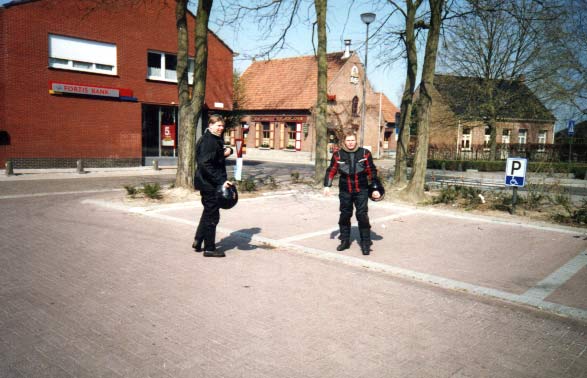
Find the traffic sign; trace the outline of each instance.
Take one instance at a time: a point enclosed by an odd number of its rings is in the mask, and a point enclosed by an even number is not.
[[[505,184],[506,186],[521,187],[525,186],[525,177],[527,165],[527,158],[508,158],[506,165]]]
[[[573,120],[569,120],[568,123],[567,128],[567,132],[568,136],[572,136],[574,135],[574,131],[575,121]]]

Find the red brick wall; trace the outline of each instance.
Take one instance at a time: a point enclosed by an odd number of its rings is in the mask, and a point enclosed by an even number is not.
[[[173,83],[165,83],[147,80],[147,50],[154,50],[176,54],[177,50],[177,36],[173,3],[165,6],[158,2],[150,2],[131,8],[122,5],[114,9],[100,10],[87,14],[79,8],[81,2],[73,0],[43,0],[6,8],[0,12],[1,29],[0,42],[0,71],[3,87],[0,85],[0,130],[7,130],[11,137],[11,146],[0,146],[0,165],[10,158],[101,158],[116,159],[141,158],[141,103],[169,105],[177,103],[177,86]],[[56,34],[116,44],[117,50],[117,76],[112,76],[48,68],[48,34]],[[224,102],[224,111],[232,107],[232,51],[213,34],[209,34],[209,57],[206,102],[212,108],[215,102]],[[66,82],[92,86],[101,86],[131,89],[138,102],[126,102],[79,97],[52,95],[48,93],[48,81]],[[193,52],[193,18],[189,18],[190,44]]]

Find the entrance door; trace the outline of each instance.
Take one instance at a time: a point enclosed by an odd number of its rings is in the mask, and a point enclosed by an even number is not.
[[[142,152],[143,158],[154,157],[169,157],[173,158],[176,156],[178,128],[178,114],[177,107],[170,106],[148,105],[142,105]]]

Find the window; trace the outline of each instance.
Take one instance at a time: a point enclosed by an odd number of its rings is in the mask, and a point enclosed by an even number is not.
[[[490,144],[491,132],[489,127],[485,127],[484,142],[484,150],[487,151],[490,149]]]
[[[502,132],[502,139],[501,143],[504,144],[509,144],[510,142],[510,129],[504,129]]]
[[[519,132],[518,139],[518,143],[521,144],[526,144],[527,142],[527,130],[525,129],[520,129]]]
[[[287,146],[285,146],[289,149],[291,149],[295,148],[296,136],[296,124],[294,123],[287,123],[287,135],[288,133]]]
[[[547,131],[545,130],[541,130],[538,135],[538,145],[539,143],[538,150],[539,152],[543,152],[545,151],[545,147],[547,135]]]
[[[270,137],[271,131],[270,124],[265,122],[263,124],[263,137],[261,146],[264,147],[269,147],[270,145]]]
[[[117,50],[116,45],[112,44],[69,37],[49,34],[49,67],[55,68],[112,75],[117,75]]]
[[[461,150],[466,151],[470,151],[471,149],[471,128],[464,128],[461,140]]]
[[[177,57],[175,54],[171,54],[160,52],[149,51],[147,58],[147,79],[173,82],[177,82]],[[188,58],[188,80],[190,84],[193,82],[194,60],[193,58]]]
[[[518,137],[519,151],[525,151],[525,145],[527,142],[527,130],[525,129],[519,129],[518,133]]]
[[[352,111],[352,116],[358,116],[358,101],[359,101],[357,96],[354,96],[352,100],[352,106],[351,113]]]

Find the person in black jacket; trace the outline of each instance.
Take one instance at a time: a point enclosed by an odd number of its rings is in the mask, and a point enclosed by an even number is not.
[[[218,115],[212,115],[209,119],[207,128],[198,142],[196,148],[197,172],[194,180],[195,188],[200,190],[202,204],[204,208],[199,223],[195,236],[195,240],[192,246],[197,252],[202,251],[202,243],[204,243],[204,256],[209,257],[225,257],[224,252],[216,250],[215,239],[217,225],[220,219],[220,214],[218,200],[216,196],[216,190],[221,186],[227,187],[234,184],[227,180],[227,176],[225,162],[225,158],[232,153],[232,148],[224,148],[222,136],[224,128],[224,120],[222,116]]]
[[[330,195],[330,188],[336,174],[340,172],[339,185],[340,217],[339,216],[340,242],[337,251],[341,251],[350,248],[351,219],[354,205],[360,234],[360,247],[363,255],[369,255],[371,246],[370,225],[368,214],[369,184],[377,178],[377,171],[370,152],[357,144],[355,131],[349,130],[344,133],[344,139],[340,149],[333,153],[330,164],[326,171],[324,182],[324,195]],[[380,193],[375,190],[372,194],[374,199],[380,198]]]

